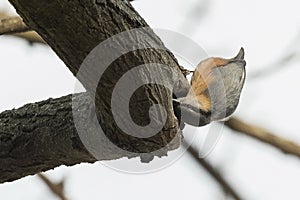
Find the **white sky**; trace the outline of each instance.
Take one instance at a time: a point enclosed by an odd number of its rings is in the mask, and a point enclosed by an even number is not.
[[[197,42],[210,56],[230,57],[236,54],[242,45],[246,51],[247,73],[250,74],[272,64],[284,54],[293,51],[299,52],[300,36],[299,29],[300,19],[299,10],[300,2],[295,0],[278,1],[270,0],[226,0],[209,0],[208,10],[203,18],[200,9],[203,1],[195,0],[138,0],[132,4],[152,27],[169,29],[181,33]],[[222,199],[222,193],[212,179],[200,168],[193,161],[186,153],[182,158],[168,168],[155,173],[140,175],[133,175],[117,172],[99,164],[83,164],[72,167],[60,167],[47,173],[54,179],[66,177],[66,192],[72,200],[91,199],[129,199],[133,200],[142,198],[147,200],[160,199],[202,199],[207,200]],[[300,166],[299,159],[292,156],[287,156],[271,147],[244,136],[232,133],[224,128],[222,137],[214,150],[209,156],[209,160],[223,172],[225,176],[243,196],[249,199],[263,200],[267,199],[278,200],[284,199],[295,200],[300,198],[299,184],[300,176]],[[1,65],[0,82],[1,98],[0,111],[22,106],[26,103],[38,101],[52,97],[58,97],[72,93],[75,79],[65,66],[50,49],[42,45],[29,46],[26,42],[13,38],[0,36],[0,45]],[[299,143],[300,139],[297,113],[300,109],[298,103],[300,99],[299,85],[300,61],[299,57],[282,66],[283,70],[277,72],[269,76],[252,81],[247,81],[242,96],[241,101],[236,114],[249,122],[258,124]],[[27,177],[17,181],[0,185],[0,198],[12,200],[23,199],[55,199],[37,177]],[[0,9],[9,7],[6,1],[0,1]],[[199,135],[204,130],[199,128]]]

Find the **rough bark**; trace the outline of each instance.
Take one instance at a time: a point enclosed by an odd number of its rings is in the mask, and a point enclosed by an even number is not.
[[[1,114],[0,129],[0,140],[1,164],[0,182],[11,181],[27,175],[51,169],[62,164],[71,165],[82,162],[92,162],[96,161],[85,149],[80,141],[75,129],[71,113],[70,96],[29,105],[17,110],[7,111]],[[101,42],[120,32],[136,28],[147,27],[146,23],[127,1],[113,0],[55,0],[51,1],[37,0],[10,0],[27,25],[35,30],[50,46],[65,63],[72,73],[76,75],[84,59],[93,48]],[[116,159],[124,156],[131,157],[155,151],[153,155],[164,156],[168,151],[179,147],[181,138],[177,120],[173,112],[172,101],[172,91],[160,85],[147,84],[139,88],[132,97],[130,103],[130,113],[137,124],[143,126],[149,123],[148,109],[155,104],[161,104],[167,112],[167,119],[162,130],[151,138],[137,138],[129,135],[120,130],[114,120],[111,110],[111,99],[113,88],[123,74],[136,66],[146,63],[160,63],[180,72],[180,67],[172,53],[164,49],[149,48],[142,43],[141,49],[123,55],[113,62],[102,76],[96,91],[96,114],[106,137],[126,153],[115,151],[105,141],[101,145],[100,160]],[[125,41],[118,41],[118,47],[128,45],[128,41],[145,41],[152,47],[163,47],[161,40],[152,32],[141,30],[137,37],[130,37]],[[79,78],[90,96],[94,92],[92,84],[94,71],[92,70],[83,73]],[[166,77],[166,81],[176,85],[175,77]],[[139,76],[141,80],[147,82],[152,77],[146,76]],[[188,88],[188,82],[182,82],[179,87]],[[79,104],[86,104],[89,100],[85,97]]]
[[[10,0],[27,25],[34,29],[53,49],[64,62],[74,75],[76,75],[83,61],[92,49],[101,42],[114,35],[127,30],[149,26],[144,21],[127,1],[115,0],[76,0],[72,1],[62,0],[47,1],[37,0]],[[179,67],[175,58],[170,52],[158,49],[149,49],[142,43],[146,49],[131,52],[123,55],[110,65],[101,78],[96,93],[97,116],[108,138],[125,150],[144,153],[151,152],[166,146],[170,141],[177,138],[177,148],[179,145],[180,137],[178,133],[179,130],[177,120],[172,110],[172,92],[163,87],[159,87],[151,85],[143,85],[132,97],[132,105],[130,112],[138,125],[143,126],[149,122],[148,109],[155,104],[159,104],[163,106],[167,112],[167,120],[162,131],[150,138],[142,139],[130,136],[119,129],[114,120],[111,110],[111,96],[115,85],[121,76],[128,71],[136,66],[146,63],[161,63],[179,71]],[[151,31],[145,31],[141,30],[139,35],[130,36],[124,40],[117,41],[116,51],[123,51],[119,48],[136,41],[145,41],[153,47],[163,46],[161,40]],[[92,83],[97,77],[93,77],[98,68],[83,72],[79,79],[88,92],[94,92]],[[137,77],[146,82],[152,77]],[[166,82],[174,82],[173,77],[166,77]]]
[[[94,162],[95,160],[85,149],[80,140],[73,123],[71,95],[57,99],[50,99],[46,101],[26,105],[21,108],[3,112],[0,115],[0,182],[12,181],[27,175],[34,174],[38,172],[50,169],[60,165],[73,165],[82,162]],[[83,108],[87,109],[89,99],[81,95],[82,99]],[[111,158],[108,152],[107,159]]]
[[[49,170],[61,165],[69,166],[84,162],[93,162],[97,161],[85,148],[82,143],[74,125],[72,110],[80,110],[84,119],[86,110],[90,110],[92,105],[90,97],[85,93],[79,93],[81,94],[70,95],[55,99],[50,99],[36,103],[28,104],[20,108],[7,111],[0,113],[0,183],[16,180],[27,175],[31,175],[43,171]],[[139,154],[122,151],[117,151],[110,143],[104,142],[98,147],[101,154],[98,154],[98,160],[111,160],[125,157],[132,158]],[[75,106],[71,103],[75,101],[78,102]],[[94,128],[88,124],[86,125],[90,128]]]

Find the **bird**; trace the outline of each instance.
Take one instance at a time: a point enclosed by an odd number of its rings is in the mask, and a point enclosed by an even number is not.
[[[245,82],[246,72],[245,68],[246,62],[244,59],[245,52],[243,46],[235,57],[228,59],[217,57],[210,57],[200,62],[192,73],[193,73],[190,84],[190,88],[186,96],[178,98],[173,100],[175,115],[180,117],[180,121],[197,127],[206,125],[213,121],[219,121],[229,117],[236,109],[238,105],[242,89]]]

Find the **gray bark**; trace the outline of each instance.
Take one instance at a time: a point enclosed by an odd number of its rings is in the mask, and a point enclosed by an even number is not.
[[[70,95],[56,99],[51,99],[37,103],[28,104],[20,108],[4,112],[0,114],[0,183],[8,181],[12,181],[28,175],[34,174],[43,171],[62,165],[73,165],[82,162],[95,162],[96,160],[87,151],[82,144],[73,123],[72,108],[72,96]],[[76,97],[81,99],[82,109],[88,109],[90,101],[89,96],[82,94]],[[108,153],[103,159],[114,159],[119,157]]]
[[[97,161],[85,149],[80,141],[73,122],[72,113],[71,96],[61,98],[28,105],[18,110],[6,111],[0,115],[0,170],[0,182],[15,180],[24,176],[53,168],[60,165],[71,165],[83,162],[92,162]],[[128,2],[119,0],[55,0],[51,1],[37,0],[10,0],[26,24],[38,32],[64,62],[71,72],[76,75],[84,59],[93,48],[101,42],[120,32],[135,28],[139,28],[148,26]],[[107,138],[116,145],[127,152],[126,154],[113,150],[104,142],[101,147],[100,160],[116,159],[124,156],[131,157],[163,149],[152,155],[159,156],[165,156],[168,150],[179,148],[181,137],[177,119],[174,114],[172,104],[172,92],[165,87],[149,84],[140,87],[133,95],[130,102],[130,112],[136,123],[142,126],[149,123],[148,111],[152,104],[161,104],[167,112],[167,119],[162,130],[157,134],[149,138],[136,138],[124,133],[115,123],[111,110],[111,97],[114,86],[122,75],[136,66],[146,63],[160,63],[180,72],[180,68],[174,56],[168,51],[154,48],[150,49],[146,48],[125,54],[112,63],[102,76],[96,91],[96,114]],[[163,42],[152,32],[142,31],[136,38],[132,37],[127,39],[133,41],[146,40],[152,47],[163,46]],[[79,79],[87,90],[87,94],[91,95],[93,91],[93,75],[97,69],[83,72]],[[188,82],[175,83],[172,77],[166,77],[166,81],[186,90],[188,86]],[[78,106],[83,104],[86,109],[91,109],[89,97],[85,96]],[[129,42],[119,40],[117,46],[126,46]],[[141,76],[142,81],[148,81],[149,77]]]
[[[76,0],[72,1],[62,0],[49,1],[33,0],[10,0],[18,12],[28,25],[41,35],[46,42],[50,45],[57,54],[66,64],[73,74],[76,75],[83,61],[93,48],[103,41],[123,31],[147,26],[146,22],[144,21],[127,1],[113,0]],[[130,111],[137,124],[144,126],[149,120],[148,111],[151,105],[160,104],[166,109],[168,118],[163,129],[168,131],[162,131],[153,137],[145,139],[138,139],[122,132],[115,123],[111,111],[111,96],[115,85],[121,76],[134,67],[144,63],[159,63],[167,65],[175,70],[179,70],[176,60],[170,52],[155,49],[149,50],[146,49],[133,52],[123,55],[109,66],[101,78],[96,93],[97,116],[107,136],[122,148],[132,152],[150,152],[163,147],[173,139],[178,136],[178,125],[177,120],[172,110],[172,92],[163,87],[154,87],[151,85],[145,85],[138,90],[132,97],[132,106]],[[160,39],[152,32],[141,31],[140,35],[117,41],[116,51],[121,51],[119,47],[125,46],[133,42],[141,40],[145,40],[152,46],[156,47],[162,45]],[[97,72],[98,68],[95,68],[84,72],[79,78],[81,82],[89,92],[95,92],[91,83],[99,77],[93,77]],[[145,146],[151,140],[152,144],[146,150]],[[173,82],[172,77],[166,77],[168,82]],[[148,77],[138,77],[147,82]]]

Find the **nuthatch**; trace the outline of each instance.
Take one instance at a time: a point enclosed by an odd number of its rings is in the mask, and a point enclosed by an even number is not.
[[[217,121],[225,118],[231,115],[235,110],[238,104],[241,92],[245,79],[245,67],[246,63],[244,59],[244,50],[242,47],[235,58],[227,59],[219,58],[215,57],[209,58],[200,62],[195,70],[191,79],[191,86],[189,91],[185,97],[174,99],[175,113],[179,114],[181,118],[181,121],[194,126],[203,126],[213,121]]]

